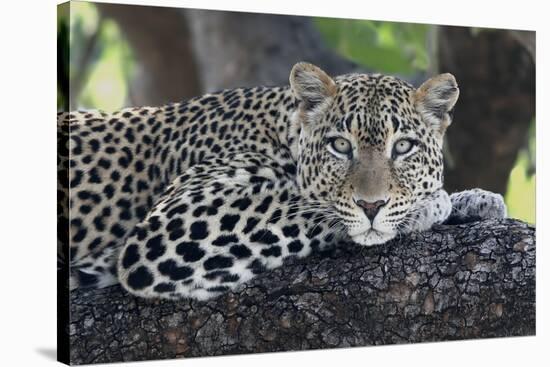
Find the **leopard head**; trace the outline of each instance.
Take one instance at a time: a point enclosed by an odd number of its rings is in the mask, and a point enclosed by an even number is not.
[[[298,102],[292,121],[301,126],[298,144],[298,184],[302,194],[315,201],[328,204],[354,241],[363,245],[372,245],[386,242],[394,237],[415,208],[415,204],[441,188],[443,183],[443,160],[442,147],[444,134],[451,121],[452,110],[458,98],[459,90],[454,77],[450,74],[441,74],[428,80],[416,89],[409,84],[395,77],[381,75],[353,74],[332,78],[315,65],[300,62],[293,67],[290,77],[291,89]]]

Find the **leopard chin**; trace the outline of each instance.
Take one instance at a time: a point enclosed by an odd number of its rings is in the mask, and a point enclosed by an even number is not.
[[[351,237],[353,241],[360,245],[365,246],[370,246],[379,245],[389,241],[397,236],[397,232],[390,233],[388,232],[382,232],[374,229],[370,229],[365,232]]]

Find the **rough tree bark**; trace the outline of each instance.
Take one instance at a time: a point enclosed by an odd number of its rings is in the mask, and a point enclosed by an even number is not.
[[[71,362],[77,364],[103,362],[203,356],[432,341],[524,335],[535,335],[535,228],[521,222],[509,219],[480,222],[457,226],[437,226],[431,231],[399,239],[383,246],[364,248],[348,244],[329,254],[319,254],[303,260],[291,260],[282,268],[263,274],[239,292],[231,293],[209,302],[187,301],[147,301],[130,296],[117,286],[101,290],[79,290],[71,294],[71,320],[69,328],[71,343]]]
[[[509,175],[516,162],[518,152],[525,146],[530,124],[535,115],[535,82],[534,43],[517,42],[518,35],[510,32],[487,30],[474,34],[470,28],[458,27],[440,27],[439,58],[441,70],[455,74],[460,87],[460,97],[455,110],[454,121],[447,133],[448,145],[453,164],[446,167],[446,189],[452,192],[478,187],[505,194]],[[531,37],[534,41],[534,32],[527,32]],[[519,37],[528,38],[523,32]]]

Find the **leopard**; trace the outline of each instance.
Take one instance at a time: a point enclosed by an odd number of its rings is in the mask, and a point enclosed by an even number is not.
[[[383,245],[402,235],[428,230],[434,225],[506,217],[506,206],[501,195],[477,188],[450,194],[443,189],[444,172],[443,142],[460,92],[455,77],[447,72],[428,79],[417,88],[397,77],[380,74],[354,73],[331,77],[316,65],[300,61],[290,71],[288,86],[233,88],[158,107],[129,107],[110,114],[96,110],[58,113],[58,190],[59,260],[70,267],[70,289],[110,286],[119,283],[130,294],[141,298],[207,300],[235,291],[260,274],[284,265],[288,257],[306,258],[309,254],[353,242],[363,246]]]

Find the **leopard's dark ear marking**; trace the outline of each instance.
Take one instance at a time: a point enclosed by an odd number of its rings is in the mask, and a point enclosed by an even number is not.
[[[416,91],[414,95],[414,102],[417,110],[420,114],[425,122],[432,128],[442,137],[451,122],[454,108],[459,96],[459,89],[455,78],[452,74],[446,73],[434,77],[423,83]]]
[[[336,95],[337,88],[336,84],[332,78],[328,76],[325,72],[315,65],[303,62],[299,62],[292,68],[289,79],[292,90],[297,99],[302,102],[302,108],[307,111],[311,111],[328,99]]]

